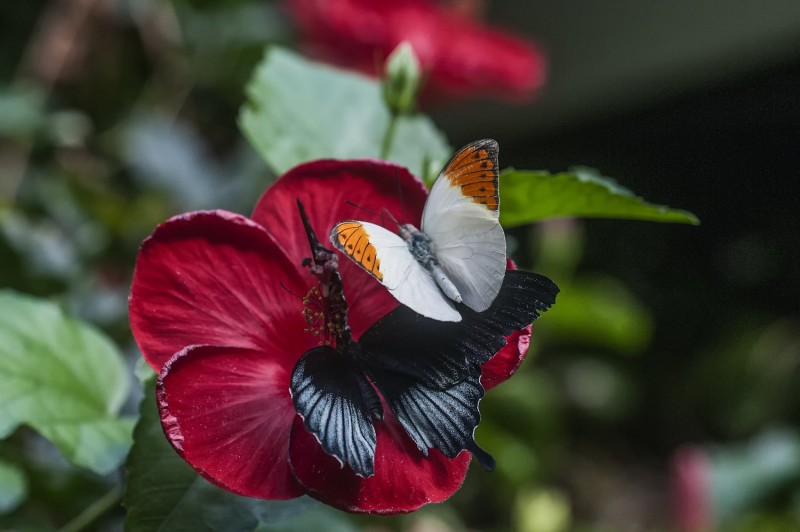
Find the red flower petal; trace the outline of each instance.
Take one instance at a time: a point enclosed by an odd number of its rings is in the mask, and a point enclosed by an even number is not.
[[[468,21],[451,21],[450,36],[447,46],[442,49],[437,61],[432,68],[435,75],[431,75],[431,87],[432,91],[468,96],[478,94],[493,94],[514,99],[523,99],[532,95],[535,90],[543,85],[546,78],[546,63],[542,54],[531,44],[496,30],[490,29]]]
[[[532,326],[530,325],[520,331],[513,332],[507,339],[507,344],[494,356],[488,361],[482,365],[481,383],[485,391],[488,390],[510,378],[518,369],[526,356],[530,343]]]
[[[485,391],[490,389],[510,378],[519,368],[528,352],[533,327],[529,325],[521,330],[517,331],[506,337],[507,343],[496,355],[482,365],[481,383]],[[507,270],[516,270],[517,266],[512,259],[507,258]]]
[[[294,478],[288,465],[288,449],[290,430],[295,414],[289,393],[289,377],[291,368],[286,368],[273,354],[248,349],[207,346],[191,346],[179,352],[165,364],[157,385],[158,401],[163,428],[168,439],[178,452],[204,477],[225,489],[241,495],[270,499],[288,499],[302,495],[303,491]]]
[[[671,467],[671,480],[676,523],[678,530],[687,531],[697,531],[718,529],[715,525],[714,504],[711,479],[712,471],[710,458],[707,451],[701,447],[689,444],[684,444],[673,455]]]
[[[304,297],[312,282],[301,277],[298,263],[290,263],[265,230],[246,218],[222,210],[190,213],[173,218],[159,226],[142,245],[137,260],[129,302],[131,328],[147,362],[157,371],[173,354],[189,345],[206,344],[247,347],[267,352],[287,368],[291,368],[302,353],[315,344],[316,340],[304,332],[306,324],[302,316],[303,303],[286,289]]]
[[[546,64],[543,54],[531,43],[502,31],[488,27],[471,17],[466,17],[456,9],[448,8],[430,0],[341,0],[334,2],[323,0],[287,0],[288,9],[298,23],[312,52],[332,62],[359,70],[369,75],[379,74],[382,61],[403,41],[411,43],[429,79],[430,91],[464,95],[493,94],[515,98],[529,95],[545,82]]]
[[[461,485],[466,475],[471,456],[466,450],[450,461],[437,450],[431,449],[427,459],[422,455],[393,416],[387,410],[383,422],[376,421],[377,444],[375,458],[375,475],[367,479],[357,476],[346,466],[342,469],[336,459],[324,452],[315,437],[305,429],[299,417],[295,420],[290,441],[290,463],[297,480],[305,487],[309,494],[327,504],[350,512],[392,514],[414,511],[424,505],[447,500]]]
[[[349,201],[364,208],[378,211],[385,208],[401,223],[412,223],[418,227],[427,194],[424,184],[401,166],[377,160],[321,160],[297,166],[283,176],[265,192],[255,207],[252,218],[271,232],[293,264],[298,265],[311,254],[296,205],[296,198],[302,202],[317,236],[323,245],[330,248],[329,235],[335,223],[349,219],[369,221],[392,227],[393,223],[388,217],[382,222],[380,216],[345,202]],[[382,285],[349,260],[340,254],[339,268],[344,282],[345,295],[349,306],[348,320],[356,338],[380,318],[398,306],[398,302]]]

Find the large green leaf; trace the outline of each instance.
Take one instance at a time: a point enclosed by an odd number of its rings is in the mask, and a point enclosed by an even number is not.
[[[608,277],[594,276],[579,279],[569,284],[561,284],[558,302],[547,314],[547,321],[537,325],[538,329],[575,343],[608,348],[624,354],[636,354],[646,347],[650,339],[653,326],[649,311],[638,301],[620,281]]]
[[[247,103],[241,108],[239,120],[240,128],[275,173],[281,174],[299,163],[322,158],[380,158],[382,144],[391,120],[390,114],[383,101],[380,84],[376,81],[315,63],[280,48],[270,48],[247,86]],[[401,164],[422,178],[431,163],[445,164],[450,150],[443,136],[426,116],[398,117],[387,159]]]
[[[501,198],[500,221],[506,227],[514,227],[552,218],[581,217],[632,219],[662,222],[681,223],[697,225],[699,221],[696,216],[689,212],[648,203],[611,179],[600,175],[596,170],[579,168],[569,172],[553,174],[543,171],[526,171],[511,169],[503,171],[500,176],[500,190]]]
[[[141,404],[140,419],[134,431],[134,443],[127,460],[128,482],[123,504],[127,510],[125,525],[126,530],[141,532],[153,531],[200,532],[269,530],[273,531],[313,529],[299,526],[325,517],[324,523],[336,525],[337,515],[307,496],[287,501],[269,501],[238,496],[216,487],[196,474],[192,468],[179,457],[166,440],[160,424],[155,398],[154,379],[145,382],[145,395]]]
[[[6,513],[14,509],[20,504],[27,494],[28,489],[27,484],[27,480],[22,470],[8,462],[0,460],[0,514]]]
[[[55,304],[11,292],[0,292],[0,437],[8,436],[20,423],[29,425],[55,444],[69,461],[99,473],[107,473],[117,467],[124,457],[130,445],[130,437],[133,421],[116,417],[129,392],[129,382],[125,367],[117,348],[104,336],[92,327],[68,316]]]

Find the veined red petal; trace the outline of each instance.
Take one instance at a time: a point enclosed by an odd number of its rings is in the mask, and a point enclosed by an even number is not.
[[[316,438],[305,429],[299,416],[294,422],[290,444],[290,464],[297,479],[305,488],[310,495],[325,503],[349,512],[362,513],[393,514],[413,511],[426,504],[440,502],[449,498],[463,483],[471,457],[466,450],[450,461],[436,449],[430,449],[428,459],[423,456],[390,412],[386,411],[384,420],[375,422],[377,441],[375,457],[375,475],[368,478],[357,477],[348,466],[342,468],[335,458],[325,453]]]
[[[494,356],[482,365],[481,383],[485,391],[488,390],[510,378],[517,370],[525,358],[529,348],[530,343],[532,326],[529,325],[520,331],[516,331],[507,337],[507,344]]]
[[[427,193],[424,184],[403,167],[388,162],[373,160],[320,160],[297,166],[284,175],[265,192],[255,207],[252,218],[270,232],[293,264],[299,265],[302,260],[311,254],[296,205],[297,198],[303,203],[313,229],[322,244],[332,249],[328,237],[334,225],[343,220],[354,219],[378,223],[395,230],[389,217],[384,218],[365,209],[380,211],[385,208],[401,223],[419,224]],[[397,300],[379,283],[343,255],[339,254],[339,267],[344,283],[345,294],[349,308],[349,323],[356,338],[380,318],[398,306]],[[348,201],[363,208],[351,205]]]
[[[249,349],[209,346],[191,346],[179,352],[165,364],[157,383],[157,395],[162,424],[168,440],[189,464],[208,480],[225,489],[241,495],[269,499],[288,499],[303,495],[303,490],[292,475],[288,462],[289,434],[295,414],[289,393],[289,371],[273,354]]]
[[[129,304],[131,328],[146,360],[157,371],[175,353],[189,345],[204,344],[246,347],[267,352],[277,361],[290,369],[302,353],[315,344],[315,339],[304,333],[303,304],[298,296],[304,296],[313,281],[302,276],[299,263],[291,263],[266,231],[255,223],[241,216],[223,211],[200,211],[177,216],[161,224],[143,244],[138,255]]]
[[[528,352],[532,331],[532,325],[519,330],[506,337],[507,343],[498,353],[482,365],[481,383],[486,391],[510,378],[519,368]],[[507,258],[507,270],[516,270],[517,266],[512,259]]]

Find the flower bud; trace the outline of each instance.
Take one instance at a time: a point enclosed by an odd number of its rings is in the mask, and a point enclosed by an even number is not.
[[[408,114],[414,111],[417,95],[420,89],[421,73],[420,64],[409,42],[403,42],[388,56],[385,66],[385,77],[383,85],[383,93],[385,102],[393,114]]]

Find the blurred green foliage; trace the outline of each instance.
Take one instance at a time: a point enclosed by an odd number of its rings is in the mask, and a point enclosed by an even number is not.
[[[0,514],[4,514],[13,510],[20,504],[27,494],[28,489],[27,484],[27,480],[23,471],[12,463],[4,461],[0,461]]]
[[[327,158],[379,158],[396,162],[408,168],[416,175],[424,177],[432,163],[438,169],[449,159],[450,149],[443,136],[426,116],[393,116],[385,104],[380,84],[360,76],[310,62],[282,49],[271,49],[256,71],[247,88],[248,102],[243,108],[240,117],[242,130],[275,173],[281,174],[304,161]],[[385,140],[387,130],[392,131],[390,138]]]
[[[77,465],[102,474],[116,470],[128,451],[133,420],[117,418],[118,411],[129,394],[129,378],[117,348],[104,336],[91,327],[66,316],[56,305],[13,293],[0,293],[0,405],[0,437],[6,437],[22,423],[30,426],[56,445],[66,458]]]

